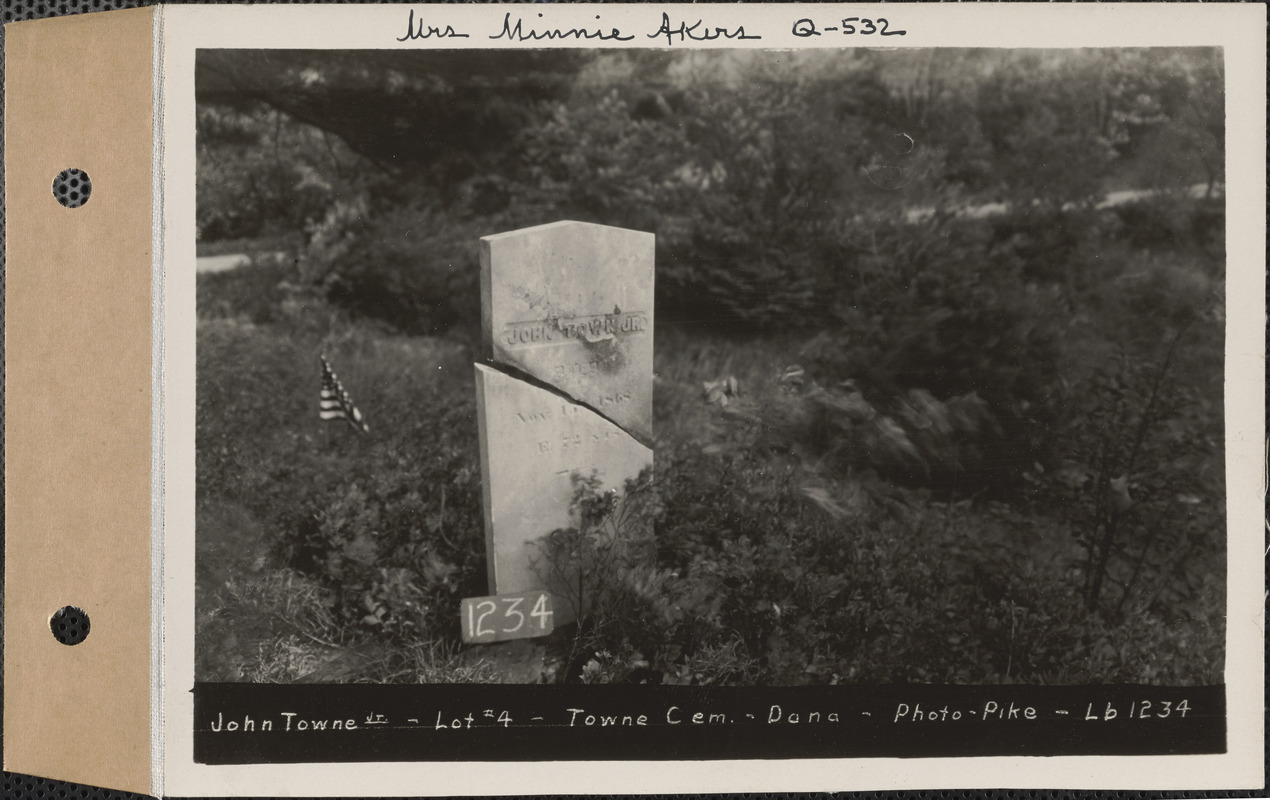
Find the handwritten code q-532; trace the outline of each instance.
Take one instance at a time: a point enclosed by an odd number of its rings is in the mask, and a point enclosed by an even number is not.
[[[832,24],[818,26],[816,21],[809,18],[801,18],[794,22],[791,31],[795,37],[807,38],[829,34],[834,35],[856,35],[867,36],[876,34],[882,36],[902,36],[907,34],[906,30],[893,27],[891,22],[886,18],[846,17],[839,20],[834,20]]]

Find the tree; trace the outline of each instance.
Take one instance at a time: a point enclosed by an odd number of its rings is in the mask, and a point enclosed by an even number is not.
[[[196,82],[198,101],[248,110],[263,105],[338,136],[352,149],[391,174],[424,180],[445,199],[451,201],[460,183],[474,175],[488,172],[515,156],[508,146],[518,132],[532,121],[539,103],[565,97],[586,54],[564,50],[490,51],[307,51],[207,50],[198,52]]]
[[[1191,182],[1200,179],[1206,185],[1205,197],[1211,197],[1217,186],[1225,180],[1225,112],[1224,67],[1220,50],[1209,48],[1174,52],[1157,64],[1153,73],[1162,85],[1159,92],[1163,98],[1161,112],[1150,124],[1141,124],[1136,132],[1138,146],[1134,153],[1133,173],[1138,184],[1153,187],[1175,187],[1179,181]]]

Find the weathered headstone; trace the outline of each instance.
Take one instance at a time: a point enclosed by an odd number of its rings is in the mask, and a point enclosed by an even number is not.
[[[556,594],[556,625],[572,621],[578,598],[565,596],[543,546],[543,538],[555,530],[578,525],[570,516],[574,472],[598,477],[604,490],[619,489],[652,463],[653,234],[579,222],[557,223],[481,238],[481,282],[485,364],[475,365],[490,591],[494,596],[546,588]]]
[[[653,303],[654,235],[647,233],[587,223],[565,221],[481,238],[481,273],[484,356],[495,364],[513,367],[588,406],[637,437],[649,441],[652,429]]]

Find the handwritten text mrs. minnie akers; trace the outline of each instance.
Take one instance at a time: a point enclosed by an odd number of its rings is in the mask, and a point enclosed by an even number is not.
[[[601,23],[601,15],[595,15],[596,24],[576,27],[555,27],[532,20],[527,23],[521,16],[506,12],[500,30],[487,36],[488,40],[514,42],[536,42],[556,40],[631,41],[637,39],[637,34],[627,32],[618,27]],[[665,39],[668,46],[678,43],[714,41],[720,39],[739,40],[761,40],[761,35],[748,33],[743,25],[729,26],[710,25],[700,18],[694,22],[672,17],[669,13],[662,12],[659,26],[651,32],[643,34],[645,39]],[[399,42],[430,39],[469,38],[471,34],[457,30],[453,25],[430,22],[410,8],[405,33],[395,39]],[[536,13],[538,20],[544,19],[544,13]]]

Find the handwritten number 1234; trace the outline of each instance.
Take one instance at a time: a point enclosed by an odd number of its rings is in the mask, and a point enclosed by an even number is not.
[[[470,643],[482,643],[547,635],[553,631],[551,600],[546,592],[539,591],[522,594],[472,598],[462,600],[461,627],[464,641]]]
[[[816,23],[812,20],[807,18],[800,19],[795,22],[792,29],[793,35],[803,38],[822,35],[822,32],[840,32],[845,35],[857,34],[866,35],[877,33],[883,36],[906,35],[906,30],[891,30],[889,21],[884,18],[875,18],[848,17],[841,20],[841,24],[834,26],[826,26],[822,29],[817,29]]]

